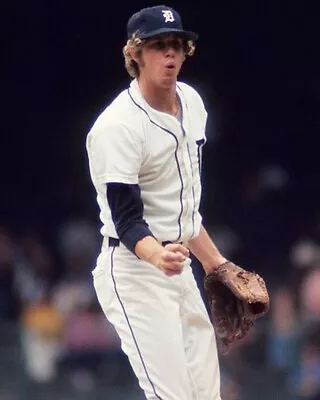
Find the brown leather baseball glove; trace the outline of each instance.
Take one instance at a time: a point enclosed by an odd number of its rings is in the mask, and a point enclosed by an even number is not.
[[[212,315],[212,321],[214,325],[218,343],[222,352],[227,352],[233,343],[245,337],[256,319],[266,314],[269,308],[269,297],[264,280],[258,274],[244,270],[231,262],[227,261],[205,276],[204,281],[204,287],[209,298],[209,302]]]

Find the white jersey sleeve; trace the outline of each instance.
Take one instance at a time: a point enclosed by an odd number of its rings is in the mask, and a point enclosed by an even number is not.
[[[137,185],[142,156],[142,146],[138,138],[133,132],[132,128],[121,122],[113,122],[105,124],[101,123],[92,128],[87,140],[87,146],[89,155],[91,172],[96,181],[100,184],[114,182],[133,184]]]

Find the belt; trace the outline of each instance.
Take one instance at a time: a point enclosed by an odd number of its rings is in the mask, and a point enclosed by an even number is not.
[[[119,247],[120,245],[120,240],[117,238],[109,237],[108,240],[109,247]],[[162,246],[166,246],[167,244],[171,244],[175,243],[179,244],[183,244],[183,242],[177,242],[167,241],[163,241],[161,242]]]

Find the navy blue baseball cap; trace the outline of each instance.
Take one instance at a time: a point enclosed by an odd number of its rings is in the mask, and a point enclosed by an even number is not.
[[[127,32],[128,38],[131,38],[134,33],[139,39],[147,39],[158,35],[174,33],[187,39],[196,40],[199,35],[193,32],[184,30],[183,27],[180,15],[172,8],[164,5],[160,5],[142,9],[131,16],[127,24]]]

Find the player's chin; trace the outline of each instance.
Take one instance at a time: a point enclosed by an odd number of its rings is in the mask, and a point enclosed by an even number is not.
[[[162,77],[161,82],[161,86],[164,88],[169,88],[176,83],[177,79],[177,75],[175,74],[166,74]]]

